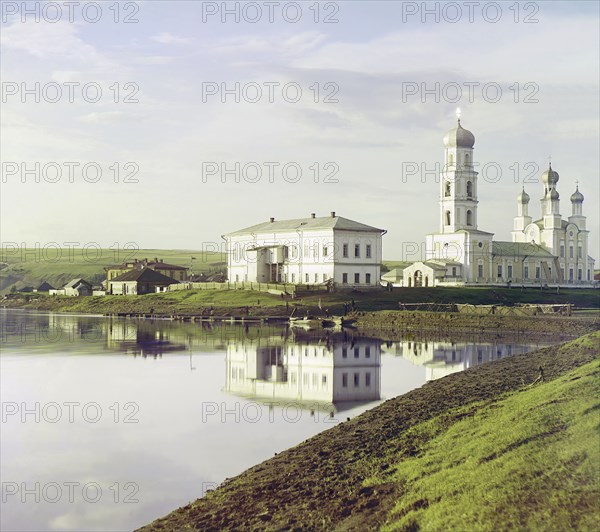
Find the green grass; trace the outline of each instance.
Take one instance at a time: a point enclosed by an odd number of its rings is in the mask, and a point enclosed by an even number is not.
[[[19,289],[25,286],[38,287],[44,279],[58,289],[73,278],[81,277],[98,286],[106,277],[104,267],[120,263],[130,259],[159,258],[166,262],[186,267],[192,265],[194,274],[222,269],[226,266],[223,254],[193,250],[169,250],[147,249],[132,250],[114,249],[90,249],[85,251],[81,248],[69,249],[56,249],[48,246],[47,250],[28,249],[15,251],[9,248],[4,248],[0,257],[0,293],[9,293],[12,287]]]
[[[376,476],[365,481],[365,485],[372,486],[392,482],[402,486],[403,495],[389,514],[387,524],[382,530],[506,530],[510,529],[545,530],[593,530],[600,525],[600,495],[598,483],[600,476],[599,422],[600,406],[600,363],[595,361],[554,381],[540,384],[512,394],[492,405],[476,404],[454,411],[452,417],[462,419],[448,426],[448,416],[440,416],[411,428],[408,437],[414,434],[415,441],[428,440],[416,457],[393,463],[393,476]]]

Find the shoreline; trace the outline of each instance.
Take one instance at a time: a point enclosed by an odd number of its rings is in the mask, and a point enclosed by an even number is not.
[[[398,472],[412,465],[423,467],[437,440],[455,429],[455,449],[467,448],[486,433],[479,434],[478,423],[486,425],[497,412],[505,412],[514,417],[514,425],[534,432],[546,429],[528,421],[539,409],[551,408],[549,422],[554,427],[549,434],[567,438],[566,423],[579,421],[581,415],[555,422],[561,402],[561,390],[597,379],[600,333],[596,332],[569,342],[485,364],[431,382],[404,395],[391,399],[356,417],[319,434],[229,479],[203,497],[139,529],[143,531],[175,530],[304,529],[326,530],[335,529],[355,530],[374,529],[409,519],[417,530],[426,518],[426,511],[462,489],[485,489],[477,486],[462,486],[462,476],[445,492],[438,494],[440,500],[429,499],[407,488],[406,481],[398,478]],[[532,464],[549,443],[531,448],[511,439],[509,426],[503,426],[501,436],[508,432],[508,441],[502,444],[508,451],[484,452],[483,462],[498,474],[498,482],[502,484],[503,453],[516,449],[529,452]],[[566,503],[558,509],[573,524],[595,522],[599,510]],[[534,506],[530,509],[525,508],[515,526],[526,527],[530,518],[551,526],[546,508]],[[471,520],[456,514],[463,527],[491,527],[494,522],[476,517]],[[585,407],[590,401],[598,403],[585,388],[586,394],[573,392],[570,405]],[[524,497],[539,474],[535,472],[518,493],[510,493],[507,497]],[[513,412],[505,405],[524,400],[536,401],[529,414],[529,402],[516,403],[527,410]],[[462,441],[462,426],[475,428],[475,438]],[[597,479],[586,478],[585,488],[597,494]],[[539,375],[539,367],[544,367],[545,381],[537,387],[531,387]],[[396,508],[412,498],[416,500],[399,513]],[[553,493],[548,489],[546,504],[551,504]],[[463,467],[460,461],[447,467]],[[597,407],[584,409],[586,416]],[[416,479],[425,477],[416,470]],[[492,443],[499,438],[491,435]],[[539,437],[532,433],[532,441]]]

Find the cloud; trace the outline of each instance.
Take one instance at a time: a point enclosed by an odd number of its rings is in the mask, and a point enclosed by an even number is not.
[[[193,39],[182,37],[177,36],[172,34],[168,32],[162,32],[158,34],[151,37],[151,40],[163,44],[189,44],[193,42]]]

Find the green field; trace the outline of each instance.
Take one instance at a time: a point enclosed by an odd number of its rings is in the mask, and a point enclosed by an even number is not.
[[[111,265],[122,263],[127,260],[148,258],[149,259],[159,258],[169,263],[191,268],[194,274],[223,270],[226,266],[224,255],[219,253],[195,250],[171,250],[149,249],[128,250],[120,249],[90,249],[85,251],[81,248],[70,250],[66,248],[31,249],[15,250],[4,247],[0,256],[0,294],[9,293],[13,287],[18,290],[26,286],[38,287],[44,280],[56,288],[60,288],[72,279],[80,277],[86,279],[94,285],[99,285],[106,277],[104,268]]]

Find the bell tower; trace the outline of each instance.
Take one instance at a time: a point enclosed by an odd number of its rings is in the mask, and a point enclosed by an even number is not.
[[[477,230],[477,174],[474,170],[473,163],[473,148],[475,141],[474,135],[461,126],[460,109],[457,109],[457,125],[446,134],[443,141],[445,150],[444,165],[441,174],[440,187],[440,233],[453,233],[459,230]]]

